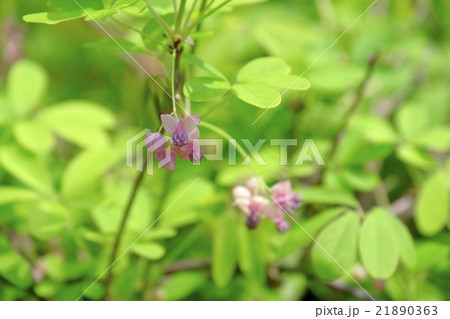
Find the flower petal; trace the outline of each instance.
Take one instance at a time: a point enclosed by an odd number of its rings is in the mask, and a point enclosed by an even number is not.
[[[191,115],[186,117],[185,117],[180,120],[180,125],[182,129],[188,133],[190,132],[198,126],[200,122],[200,116],[196,115]]]
[[[195,140],[197,139],[198,141],[200,134],[199,130],[198,128],[194,128],[193,130],[189,132],[189,141]]]
[[[161,166],[165,169],[171,171],[173,171],[175,167],[176,161],[176,156],[175,152],[167,150],[163,150],[165,151],[155,152],[155,157]]]
[[[178,124],[177,120],[172,116],[167,114],[163,114],[162,116],[161,114],[161,120],[165,130],[171,135],[173,135],[175,132],[177,128]]]
[[[189,143],[180,147],[173,146],[173,150],[175,151],[178,156],[188,161],[190,161],[189,155],[193,152],[194,148],[194,146],[193,142],[189,142]]]
[[[260,213],[261,217],[265,218],[270,219],[276,222],[279,218],[283,218],[285,214],[281,207],[277,204],[272,202],[263,207],[260,211]]]
[[[145,145],[148,149],[149,151],[154,152],[166,150],[168,146],[167,139],[166,137],[158,133],[154,133],[150,132],[146,134],[145,141]]]
[[[292,194],[292,189],[290,181],[280,181],[272,186],[271,189],[271,194],[275,199],[279,196],[282,196],[288,194]]]

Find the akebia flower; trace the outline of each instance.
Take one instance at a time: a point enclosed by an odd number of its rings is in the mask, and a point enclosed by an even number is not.
[[[196,134],[198,139],[198,129],[197,127],[200,122],[200,116],[194,115],[189,116],[182,118],[178,121],[171,115],[163,114],[165,115],[161,115],[161,120],[163,124],[164,128],[168,134],[172,135],[171,139],[172,143],[175,147],[181,147],[188,144]]]
[[[270,199],[266,198],[260,188],[257,184],[254,179],[250,179],[245,186],[239,185],[234,187],[232,191],[233,201],[233,205],[236,206],[247,215],[246,221],[246,225],[249,229],[253,229],[257,227],[262,219],[269,219],[275,223],[279,232],[283,233],[290,229],[290,223],[285,220],[286,215],[294,212],[294,209],[301,207],[301,195],[293,193],[290,182],[288,181],[281,181],[272,186]]]
[[[149,151],[153,152],[157,160],[162,167],[168,170],[174,170],[177,156],[186,160],[191,161],[196,163],[201,161],[204,156],[204,151],[198,146],[199,132],[197,127],[200,121],[200,117],[195,115],[189,116],[182,118],[178,121],[172,115],[161,115],[161,120],[167,133],[171,135],[171,151],[169,148],[169,144],[166,137],[158,133],[147,133],[146,137],[145,144]]]
[[[275,202],[279,204],[286,212],[291,213],[297,208],[300,208],[302,204],[301,205],[302,196],[299,194],[295,194],[293,193],[290,181],[282,181],[277,183],[271,187],[271,195]]]

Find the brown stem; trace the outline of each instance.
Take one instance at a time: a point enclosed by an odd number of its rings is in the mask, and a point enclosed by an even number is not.
[[[357,90],[355,99],[348,110],[344,116],[344,120],[340,126],[337,133],[334,137],[331,149],[328,158],[330,159],[334,158],[334,157],[347,126],[352,116],[355,112],[364,95],[365,89],[373,73],[376,64],[379,58],[379,54],[377,53],[371,56],[368,60],[368,63],[365,75],[363,79],[359,85]],[[323,171],[321,171],[318,178],[318,185],[322,182],[323,175]]]

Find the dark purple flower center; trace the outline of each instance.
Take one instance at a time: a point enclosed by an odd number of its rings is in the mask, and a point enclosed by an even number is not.
[[[252,214],[248,215],[246,222],[246,226],[250,229],[253,229],[257,227],[260,221],[260,217],[255,213],[250,213]]]
[[[188,134],[184,131],[183,130],[179,130],[173,135],[172,140],[174,146],[178,146],[178,147],[186,145],[189,142],[189,138]]]
[[[193,151],[193,152],[189,154],[189,158],[192,162],[196,163],[201,161],[204,156],[204,151],[200,148],[197,149]]]

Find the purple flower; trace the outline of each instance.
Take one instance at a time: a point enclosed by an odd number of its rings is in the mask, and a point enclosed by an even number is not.
[[[295,194],[293,193],[290,181],[282,181],[277,183],[271,187],[271,195],[275,202],[281,206],[287,213],[293,213],[294,209],[301,207],[302,203],[301,204],[302,196],[299,194]]]
[[[198,146],[199,132],[197,126],[200,121],[200,117],[196,115],[184,117],[178,121],[171,115],[161,115],[161,120],[166,131],[172,136],[171,139],[172,150],[169,149],[169,145],[166,137],[158,133],[147,133],[146,137],[145,144],[149,151],[153,152],[157,160],[162,167],[168,170],[174,170],[177,156],[186,160],[199,163],[204,156],[204,151]]]
[[[279,232],[283,233],[290,229],[290,223],[284,219],[287,213],[293,213],[295,208],[301,207],[301,196],[292,192],[290,181],[282,181],[275,184],[271,189],[271,196],[273,200],[270,200],[265,197],[259,185],[254,179],[250,179],[244,186],[240,185],[234,187],[232,191],[233,201],[233,205],[237,206],[239,209],[247,215],[246,224],[249,229],[253,229],[257,227],[261,219],[269,219],[275,223]]]
[[[145,144],[149,151],[153,152],[157,160],[162,167],[168,170],[173,171],[175,167],[176,161],[176,154],[172,151],[168,150],[168,145],[166,137],[158,133],[150,132],[146,134]]]
[[[174,117],[170,115],[165,114],[161,116],[161,120],[163,124],[164,128],[172,137],[172,144],[177,147],[183,146],[189,143],[190,139],[189,133],[195,130],[198,131],[197,127],[200,122],[200,116],[194,115],[181,118],[178,122]]]
[[[173,147],[173,149],[178,156],[186,160],[189,160],[193,162],[200,162],[204,155],[204,151],[198,146],[199,132],[197,127],[200,122],[200,116],[193,115],[182,118],[178,121],[172,115],[161,115],[161,120],[166,131],[172,136],[171,140]]]

